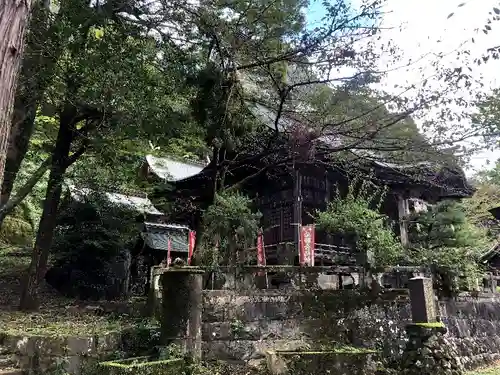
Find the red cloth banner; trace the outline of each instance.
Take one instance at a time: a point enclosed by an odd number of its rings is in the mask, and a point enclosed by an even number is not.
[[[314,225],[309,225],[305,226],[301,226],[301,237],[300,244],[299,261],[301,266],[314,266],[315,248],[315,230]]]
[[[264,246],[263,235],[260,231],[257,238],[257,265],[261,266],[265,266],[266,264],[266,260]]]
[[[189,231],[188,242],[188,265],[190,265],[194,250],[196,238],[196,232],[194,231]]]

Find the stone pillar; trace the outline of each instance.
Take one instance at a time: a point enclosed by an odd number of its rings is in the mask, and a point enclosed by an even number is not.
[[[162,289],[160,283],[160,278],[163,272],[165,272],[166,268],[162,266],[152,266],[149,271],[149,283],[148,292],[147,299],[148,297],[147,306],[147,311],[150,316],[154,316],[159,320],[161,320],[161,307]]]
[[[172,267],[167,270],[161,275],[162,293],[161,336],[162,344],[167,346],[173,343],[180,344],[187,355],[196,360],[201,359],[201,348],[202,302],[203,277],[204,271],[195,267]]]
[[[401,242],[404,247],[409,246],[408,231],[408,216],[410,213],[408,201],[404,195],[398,195],[397,198],[398,214],[399,218],[400,236]]]
[[[412,319],[414,323],[431,323],[437,321],[437,311],[433,287],[432,279],[423,277],[416,277],[409,280],[410,302],[411,303]]]
[[[497,281],[492,274],[491,276],[490,274],[490,284],[491,292],[493,293],[497,293]]]
[[[403,375],[464,375],[463,367],[458,360],[459,355],[455,347],[452,346],[445,336],[447,330],[444,324],[437,321],[437,311],[432,284],[432,278],[417,277],[409,280],[410,297],[412,313],[413,323],[407,325],[406,330],[408,341],[402,356],[400,366],[397,373]]]

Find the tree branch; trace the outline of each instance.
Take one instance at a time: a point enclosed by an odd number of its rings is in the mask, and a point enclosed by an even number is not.
[[[30,177],[26,182],[19,190],[16,195],[11,197],[5,204],[0,207],[0,222],[18,206],[32,191],[34,187],[39,181],[43,176],[50,166],[52,161],[52,157],[50,155],[37,169]]]

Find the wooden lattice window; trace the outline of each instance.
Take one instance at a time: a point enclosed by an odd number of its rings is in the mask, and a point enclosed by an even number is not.
[[[282,225],[283,237],[283,241],[289,241],[293,239],[293,224],[293,205],[287,205],[283,206],[283,221]]]

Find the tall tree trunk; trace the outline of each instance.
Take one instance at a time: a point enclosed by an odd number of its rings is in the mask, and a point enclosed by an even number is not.
[[[55,228],[57,223],[57,213],[61,199],[63,179],[68,165],[69,155],[74,134],[74,130],[76,110],[73,104],[67,103],[61,116],[59,129],[55,147],[52,156],[52,162],[42,214],[32,254],[30,266],[23,287],[20,303],[20,309],[30,311],[37,310],[39,306],[38,295],[38,288],[40,281],[44,278],[51,245]]]
[[[31,8],[32,0],[0,0],[0,185],[3,181],[4,171],[9,139],[14,98],[17,82],[20,63],[24,46],[24,36]]]
[[[12,192],[15,180],[28,149],[29,142],[34,129],[37,108],[42,100],[44,93],[52,78],[56,64],[60,56],[63,36],[57,30],[64,12],[59,12],[56,20],[49,26],[49,17],[50,11],[46,2],[38,2],[34,7],[29,31],[26,38],[25,57],[22,64],[15,100],[10,133],[10,140],[8,149],[3,182],[1,186],[0,201],[0,206],[7,204]],[[4,218],[0,217],[0,226]],[[65,1],[60,6],[65,6]]]

